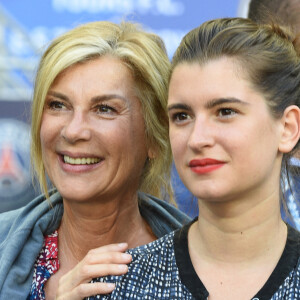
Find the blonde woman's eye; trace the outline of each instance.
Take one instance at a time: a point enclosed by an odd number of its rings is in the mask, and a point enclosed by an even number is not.
[[[48,106],[50,109],[55,110],[60,110],[65,109],[65,107],[64,103],[63,103],[59,101],[53,100],[54,101],[49,101]]]
[[[116,112],[116,111],[117,110],[112,107],[108,105],[102,104],[103,105],[98,105],[97,108],[97,113],[112,114]]]

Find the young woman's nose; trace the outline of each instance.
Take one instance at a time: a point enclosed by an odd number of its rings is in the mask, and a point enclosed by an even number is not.
[[[84,112],[78,111],[74,111],[70,116],[67,121],[64,127],[63,126],[62,134],[63,138],[70,143],[76,143],[74,142],[80,141],[89,140],[91,136],[91,130],[88,121],[87,116],[85,116]]]
[[[188,147],[189,147],[194,151],[200,151],[203,149],[202,148],[214,146],[215,140],[213,133],[213,129],[208,118],[202,116],[200,117],[196,117],[190,132],[190,135],[188,141]]]

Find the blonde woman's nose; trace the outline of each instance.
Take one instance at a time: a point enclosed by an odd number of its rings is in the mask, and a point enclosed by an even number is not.
[[[65,123],[61,133],[62,133],[63,138],[70,143],[74,143],[81,140],[89,140],[91,136],[91,130],[89,126],[89,123],[87,118],[83,112],[74,111],[69,117]]]

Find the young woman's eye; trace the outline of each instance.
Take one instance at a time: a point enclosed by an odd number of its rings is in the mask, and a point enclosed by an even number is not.
[[[105,104],[100,104],[102,105],[98,105],[96,111],[97,109],[97,113],[102,114],[102,113],[107,114],[112,114],[116,112],[116,111],[117,110],[112,107]]]
[[[187,113],[183,112],[179,112],[177,113],[173,113],[175,114],[171,115],[171,118],[172,122],[179,123],[183,122],[189,119],[189,115]]]
[[[233,109],[229,108],[221,108],[220,110],[219,108],[217,115],[220,117],[224,117],[226,118],[231,117],[237,114],[237,111]]]
[[[49,101],[48,106],[51,110],[60,110],[65,109],[65,107],[64,103],[60,102],[61,101],[51,100],[53,101]]]

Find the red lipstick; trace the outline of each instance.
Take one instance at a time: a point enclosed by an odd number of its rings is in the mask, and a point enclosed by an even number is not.
[[[220,168],[225,165],[225,162],[209,158],[204,158],[206,159],[196,159],[192,160],[189,162],[189,166],[193,172],[197,173],[198,174],[205,174],[211,172]]]

